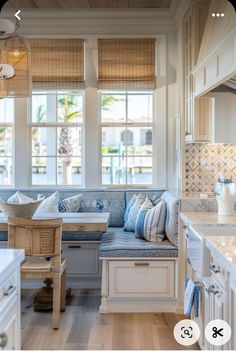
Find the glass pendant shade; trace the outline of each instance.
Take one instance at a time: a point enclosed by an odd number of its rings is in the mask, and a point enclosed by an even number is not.
[[[14,76],[10,79],[4,80],[4,88],[3,90],[7,92],[7,97],[30,97],[32,93],[31,63],[31,54],[30,45],[27,39],[16,35],[0,42],[1,46],[0,64],[7,64],[12,66],[14,71]]]
[[[0,39],[4,39],[8,38],[14,34],[15,32],[19,27],[19,21],[17,20],[15,25],[12,21],[5,19],[0,19]]]

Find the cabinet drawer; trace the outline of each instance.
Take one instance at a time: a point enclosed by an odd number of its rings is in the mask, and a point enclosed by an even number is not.
[[[71,276],[80,274],[91,275],[95,275],[95,276],[100,274],[99,250],[99,243],[83,243],[73,241],[75,242],[67,242],[62,244],[63,251],[62,255],[67,261],[67,276]]]
[[[16,295],[17,291],[17,273],[18,272],[14,271],[1,286],[0,289],[0,310],[4,307],[8,305],[8,303],[12,298],[12,297]]]
[[[175,264],[174,261],[149,261],[140,260],[136,261],[109,261],[109,297],[144,297],[167,298],[174,298],[174,284],[175,280],[174,275],[174,268]]]

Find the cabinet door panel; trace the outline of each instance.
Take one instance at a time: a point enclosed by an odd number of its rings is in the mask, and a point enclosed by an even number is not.
[[[20,340],[18,335],[19,331],[19,318],[17,315],[18,311],[17,306],[17,297],[15,297],[11,303],[2,314],[0,325],[0,333],[5,333],[7,337],[7,343],[5,347],[3,348],[6,350],[15,350],[20,349],[19,342]]]

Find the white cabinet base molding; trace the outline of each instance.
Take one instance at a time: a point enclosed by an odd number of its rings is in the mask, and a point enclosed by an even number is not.
[[[176,280],[177,260],[172,258],[159,259],[147,258],[133,258],[117,259],[107,258],[102,260],[102,284],[100,313],[119,312],[176,312]]]

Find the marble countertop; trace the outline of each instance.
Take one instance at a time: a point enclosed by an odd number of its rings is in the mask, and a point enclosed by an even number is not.
[[[206,245],[211,252],[214,256],[214,257],[219,258],[220,263],[229,271],[234,271],[235,274],[236,266],[236,236],[225,236],[221,235],[223,236],[212,236],[206,237]]]
[[[236,212],[234,216],[218,216],[218,212],[180,212],[180,217],[187,225],[194,224],[213,226],[219,225],[236,226]]]
[[[236,230],[236,212],[234,216],[218,216],[218,213],[214,212],[180,212],[180,218],[188,225],[193,225],[193,229],[201,236],[204,237],[207,248],[211,251],[215,258],[218,258],[220,264],[224,266],[228,271],[232,271],[236,274],[236,236],[234,236],[227,231],[222,230],[222,234],[215,235],[207,235],[208,232],[204,233],[204,227],[235,227]],[[225,233],[228,232],[228,234]]]
[[[24,251],[25,250],[19,249],[0,249],[0,285],[4,282],[11,273],[11,272],[15,270],[17,266],[19,266],[22,261],[23,261],[25,256]]]

